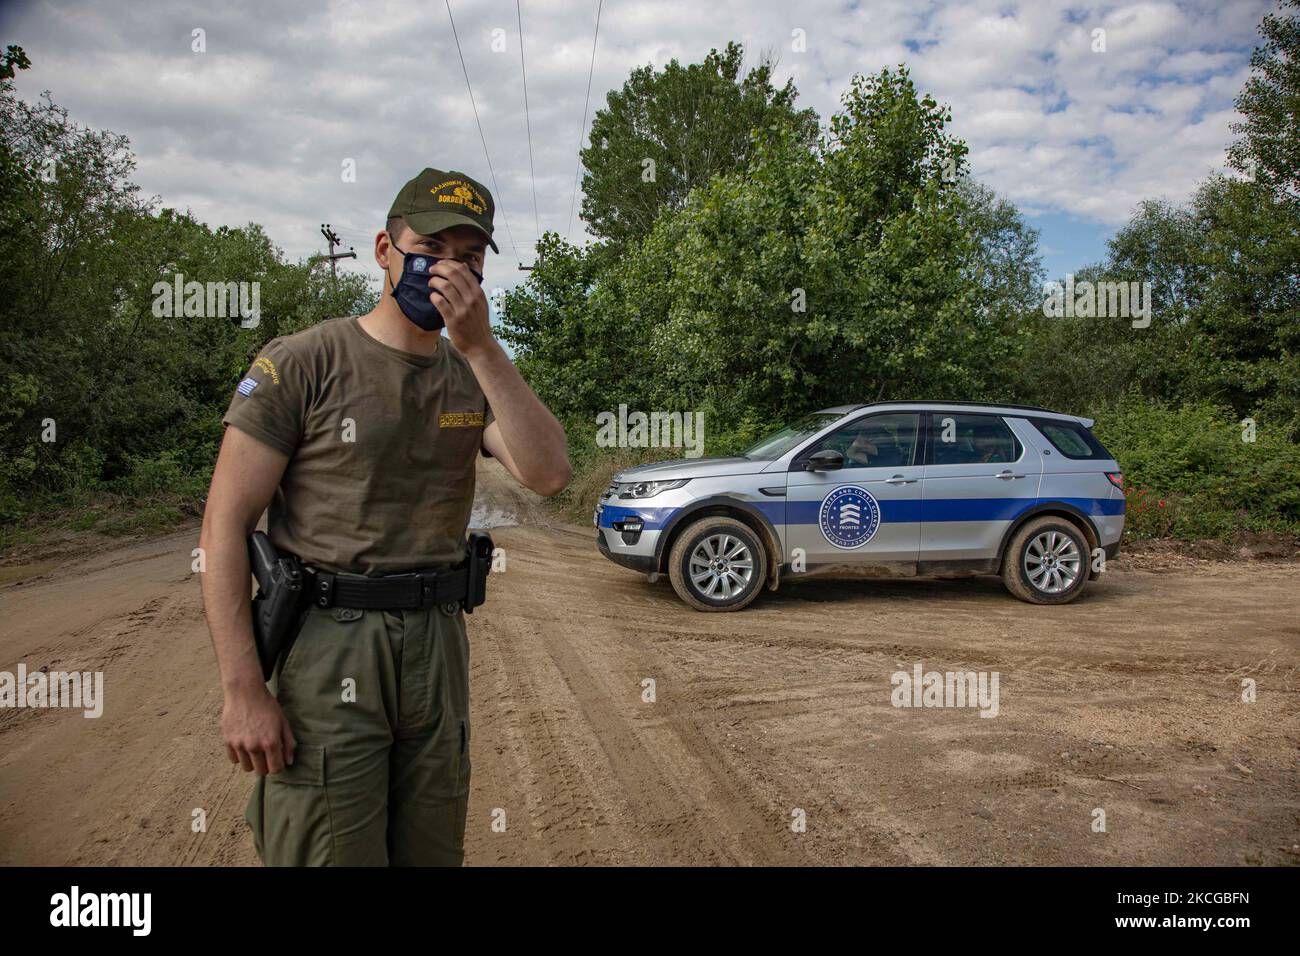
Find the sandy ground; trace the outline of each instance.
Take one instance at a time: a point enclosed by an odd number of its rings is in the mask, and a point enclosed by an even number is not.
[[[479,516],[526,523],[493,530],[508,565],[489,582],[490,601],[470,618],[473,784],[467,834],[467,864],[1296,864],[1300,859],[1300,565],[1201,562],[1169,570],[1139,570],[1121,560],[1075,605],[1044,609],[1015,601],[991,578],[936,582],[803,582],[766,595],[740,615],[703,615],[681,605],[665,581],[654,585],[600,557],[588,527],[551,525],[525,494],[508,491],[495,463],[486,463]],[[190,556],[197,528],[10,573],[0,590],[0,669],[103,670],[107,707],[99,720],[53,709],[0,709],[0,864],[247,864],[256,862],[242,814],[252,778],[227,762],[219,736],[221,695]],[[894,708],[891,674],[923,670],[998,672],[999,716],[981,719],[976,709]],[[1245,677],[1257,682],[1257,702],[1240,700]],[[207,832],[192,832],[198,808],[207,812]],[[1107,832],[1092,829],[1101,809]]]

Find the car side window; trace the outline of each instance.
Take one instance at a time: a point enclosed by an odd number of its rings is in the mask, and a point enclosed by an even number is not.
[[[920,414],[915,413],[895,413],[868,416],[853,422],[825,437],[806,453],[810,454],[827,449],[839,451],[844,457],[844,468],[909,466],[918,460],[917,451]]]
[[[1072,422],[1032,419],[1033,423],[1061,454],[1070,459],[1110,459],[1111,455],[1085,426]]]
[[[928,441],[928,462],[937,465],[953,465],[1009,463],[1019,460],[1021,448],[1014,435],[1002,419],[996,416],[963,414],[936,411],[931,413]]]

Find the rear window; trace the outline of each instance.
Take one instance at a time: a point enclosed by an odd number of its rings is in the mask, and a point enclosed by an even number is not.
[[[1032,419],[1033,424],[1049,441],[1058,452],[1070,459],[1085,460],[1112,459],[1111,455],[1089,429],[1078,423],[1058,420]]]

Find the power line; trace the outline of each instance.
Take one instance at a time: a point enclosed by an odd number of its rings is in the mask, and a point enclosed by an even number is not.
[[[477,125],[496,195],[497,199],[497,206],[501,209],[510,243],[519,262],[519,256],[509,224],[509,220],[502,201],[503,195],[496,178],[472,91],[472,87],[458,37],[450,5],[450,0],[445,0],[447,10],[468,90]]]
[[[581,166],[581,154],[582,144],[586,131],[586,126],[592,82],[601,11],[603,0],[598,0],[598,7],[593,42],[591,61],[583,118],[577,147],[578,157],[575,173],[575,180],[571,203],[571,209],[569,223],[566,232],[566,241],[571,234],[573,218]]]
[[[523,31],[520,0],[516,0],[517,16],[519,31],[519,40],[525,111],[530,167],[530,176],[532,183],[532,193],[535,216],[535,226],[538,234],[541,234],[537,200],[530,117],[529,111],[524,53],[524,35]]]
[[[341,238],[342,242],[354,248],[361,248],[368,259],[373,248],[375,238],[374,234],[359,235],[345,231],[340,230],[336,230],[337,235]]]

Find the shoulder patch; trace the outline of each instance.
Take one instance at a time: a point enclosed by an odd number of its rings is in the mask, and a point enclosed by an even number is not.
[[[271,359],[265,356],[261,356],[253,363],[253,368],[262,370],[269,375],[273,384],[279,384],[279,377],[277,369]]]
[[[259,380],[250,377],[246,377],[240,381],[237,390],[239,394],[246,396],[250,395],[256,388],[259,384]]]

